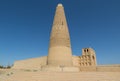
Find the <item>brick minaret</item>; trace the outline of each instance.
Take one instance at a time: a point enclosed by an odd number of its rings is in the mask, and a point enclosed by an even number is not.
[[[54,20],[51,33],[50,40],[49,50],[48,55],[48,59],[47,61],[48,65],[52,65],[55,66],[53,65],[57,66],[55,65],[60,66],[70,66],[74,65],[72,63],[72,55],[71,46],[69,33],[67,24],[65,15],[64,10],[64,6],[63,8],[62,4],[58,4],[58,6],[56,8],[56,12],[54,18]]]

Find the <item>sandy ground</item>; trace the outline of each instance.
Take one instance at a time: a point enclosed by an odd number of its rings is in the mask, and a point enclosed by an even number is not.
[[[0,81],[120,81],[120,72],[43,72],[36,70],[30,71],[32,70],[0,70]]]

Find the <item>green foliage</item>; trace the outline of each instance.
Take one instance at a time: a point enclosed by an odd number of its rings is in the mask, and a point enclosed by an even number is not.
[[[6,68],[9,69],[12,67],[8,65]]]
[[[9,66],[4,66],[0,65],[0,69],[9,69],[13,66],[7,65]]]
[[[2,68],[4,67],[0,65],[1,70]]]

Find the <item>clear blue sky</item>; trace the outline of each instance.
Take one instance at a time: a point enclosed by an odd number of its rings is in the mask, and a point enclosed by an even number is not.
[[[37,57],[44,56],[48,54],[49,38],[54,16],[55,10],[56,7],[58,3],[62,3],[65,9],[66,15],[67,20],[69,28],[71,40],[73,55],[81,55],[81,49],[87,47],[91,47],[96,51],[97,59],[98,64],[120,64],[120,0],[0,0],[0,65],[4,65],[13,64],[14,61]]]

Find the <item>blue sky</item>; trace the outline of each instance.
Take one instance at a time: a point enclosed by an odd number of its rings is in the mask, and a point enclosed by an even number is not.
[[[66,16],[69,28],[69,29],[71,40],[73,55],[77,55],[77,56],[81,55],[81,49],[87,47],[91,47],[96,51],[97,61],[98,64],[120,64],[120,0],[0,0],[0,65],[5,65],[12,64],[17,60],[21,60],[29,58],[33,58],[47,55],[48,54],[48,50],[50,33],[52,26],[55,10],[56,7],[58,3],[62,3],[65,9]]]

